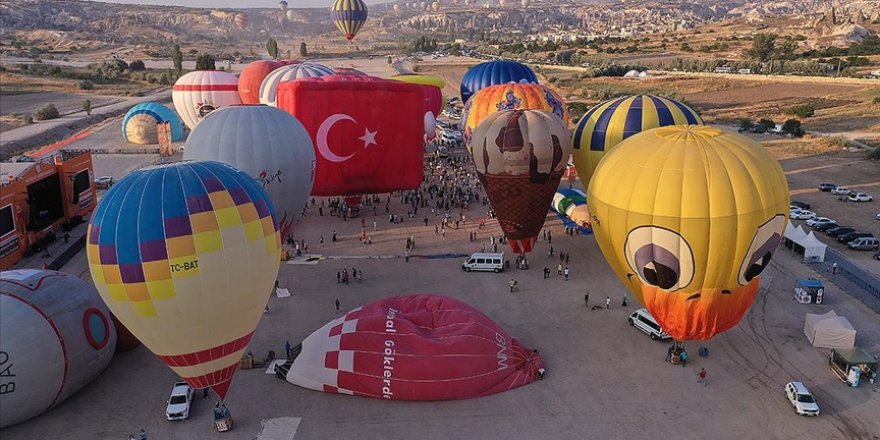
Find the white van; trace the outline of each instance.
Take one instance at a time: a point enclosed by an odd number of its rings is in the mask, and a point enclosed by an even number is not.
[[[503,253],[475,253],[462,263],[462,269],[467,272],[473,271],[491,271],[498,273],[504,269],[504,254]]]
[[[632,313],[628,318],[629,324],[648,334],[653,340],[663,340],[670,339],[670,337],[660,326],[645,308],[641,308]]]

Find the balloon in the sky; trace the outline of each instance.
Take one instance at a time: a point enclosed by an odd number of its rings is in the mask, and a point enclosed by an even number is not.
[[[185,160],[213,160],[231,165],[245,172],[255,179],[269,195],[274,203],[282,237],[287,237],[290,233],[294,222],[306,204],[314,181],[315,159],[314,147],[308,133],[299,121],[288,113],[273,107],[256,105],[227,107],[217,110],[204,120],[189,136],[184,155]]]
[[[252,177],[229,165],[216,162],[195,162],[183,161],[144,168],[122,179],[104,195],[90,221],[87,239],[87,255],[93,280],[102,297],[117,318],[154,353],[194,388],[212,387],[223,400],[235,371],[261,317],[277,275],[280,261],[280,238],[271,200]]]
[[[291,113],[306,127],[315,145],[317,161],[315,184],[311,194],[321,196],[350,196],[368,193],[380,193],[418,188],[423,178],[424,116],[423,93],[420,86],[368,76],[335,75],[285,82],[279,85],[277,103],[279,108]]]
[[[497,215],[501,229],[509,240],[512,250],[517,253],[530,252],[540,232],[563,173],[570,153],[569,131],[560,118],[551,113],[541,110],[506,110],[493,113],[486,117],[476,129],[472,139],[472,154],[478,176],[485,189],[493,210]]]
[[[123,137],[127,142],[135,144],[159,144],[157,125],[163,123],[169,123],[171,131],[171,141],[178,141],[184,138],[184,124],[174,111],[162,104],[154,102],[148,102],[135,105],[127,112],[122,122],[122,131]]]
[[[175,109],[185,124],[191,129],[195,128],[199,121],[210,113],[220,107],[241,104],[238,89],[238,78],[229,73],[221,71],[193,71],[182,76],[177,80],[172,89],[172,98]]]
[[[694,110],[675,100],[651,95],[637,95],[606,101],[589,110],[580,120],[573,134],[573,157],[578,173],[584,185],[588,184],[599,162],[604,155],[623,140],[637,133],[661,126],[680,124],[703,124],[702,119]]]
[[[275,107],[276,105],[276,96],[277,88],[282,82],[305,78],[333,75],[333,69],[322,64],[307,62],[303,62],[281,67],[270,72],[262,81],[259,94],[260,103]]]
[[[760,145],[746,137],[711,127],[695,125],[674,125],[654,129],[632,136],[611,150],[600,163],[589,186],[589,200],[595,236],[604,255],[620,280],[628,287],[668,334],[679,340],[705,340],[736,325],[752,305],[759,288],[759,275],[768,266],[785,229],[789,210],[788,184],[779,163]]]
[[[299,353],[279,368],[289,382],[307,388],[319,391],[393,400],[414,400],[431,401],[476,398],[506,391],[538,380],[543,369],[543,363],[537,351],[526,348],[489,317],[465,303],[448,296],[424,295],[389,297],[356,309],[330,322],[307,337],[295,351]]]
[[[259,99],[260,87],[264,79],[272,71],[288,64],[289,62],[272,60],[258,60],[250,63],[241,70],[238,81],[238,91],[242,103],[247,104],[259,104]]]
[[[440,2],[436,1],[434,2],[433,2],[431,6],[433,10],[434,11],[436,12],[440,10],[441,9],[441,5]]]
[[[279,7],[283,13],[284,12],[287,11],[288,7],[288,2],[284,0],[280,0],[282,1],[279,1]]]
[[[59,404],[94,380],[109,364],[114,354],[117,336],[108,311],[95,288],[73,275],[48,270],[20,269],[3,271],[0,275],[0,373],[0,428],[11,426],[36,416]]]
[[[367,19],[368,13],[367,6],[363,0],[335,0],[334,4],[330,8],[331,14],[331,18],[335,23],[337,27],[350,42],[363,26]]]
[[[502,8],[506,6],[507,5],[507,1],[505,0],[498,0],[499,6],[500,7]]]
[[[393,6],[393,10],[396,12],[399,12],[400,8],[400,5],[395,3]]]
[[[237,27],[241,30],[245,30],[249,23],[249,19],[247,15],[243,13],[237,13],[234,17],[234,22]]]
[[[561,118],[567,126],[569,119],[569,113],[562,99],[557,93],[542,85],[535,84],[506,83],[490,86],[482,89],[470,98],[465,105],[461,117],[464,143],[469,144],[474,130],[485,117],[497,111],[508,110],[544,110],[552,113]]]
[[[521,4],[522,8],[528,8],[530,4],[530,0],[521,0]]]
[[[526,65],[512,61],[501,60],[481,63],[469,69],[463,77],[460,87],[461,98],[462,102],[467,102],[473,94],[486,87],[493,85],[511,82],[528,83],[538,83],[537,75]]]
[[[291,9],[286,11],[286,16],[288,21],[295,21],[296,17],[296,12],[293,10]]]

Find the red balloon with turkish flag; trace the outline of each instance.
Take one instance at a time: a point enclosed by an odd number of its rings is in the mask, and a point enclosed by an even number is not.
[[[283,83],[277,89],[277,107],[295,116],[306,128],[313,140],[317,159],[314,185],[311,194],[317,196],[351,196],[372,193],[381,193],[419,188],[423,175],[423,116],[424,98],[421,86],[369,76],[331,75],[321,77],[305,78]]]

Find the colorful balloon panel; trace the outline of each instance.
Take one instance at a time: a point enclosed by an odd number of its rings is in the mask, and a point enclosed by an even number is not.
[[[92,277],[102,297],[116,317],[146,346],[194,388],[212,387],[223,398],[266,304],[277,275],[280,258],[280,238],[271,200],[252,177],[228,165],[217,162],[194,162],[184,161],[148,167],[132,173],[112,187],[100,202],[90,222],[87,239],[87,254]]]
[[[463,140],[468,146],[474,130],[486,116],[498,111],[509,110],[544,110],[552,113],[561,119],[567,125],[569,121],[569,113],[562,99],[557,93],[542,85],[534,84],[506,83],[483,88],[468,100],[462,113],[463,129]]]
[[[590,214],[587,204],[585,192],[575,189],[569,189],[561,188],[554,194],[551,205],[554,210],[563,215],[580,227],[590,229],[592,228]]]
[[[260,103],[274,107],[276,106],[276,100],[277,88],[282,82],[295,80],[305,78],[325,76],[334,74],[333,69],[327,66],[317,63],[304,62],[290,65],[279,68],[269,73],[263,80],[260,87],[259,98]]]
[[[517,253],[530,252],[544,223],[550,204],[560,182],[570,152],[569,131],[560,119],[551,113],[540,110],[505,110],[488,115],[473,133],[472,154],[477,174],[496,213],[502,230],[508,239],[513,251]]]
[[[260,103],[260,88],[263,81],[272,71],[286,65],[284,61],[266,60],[261,60],[250,63],[244,67],[239,75],[238,84],[238,91],[242,104],[256,104]]]
[[[492,85],[503,84],[510,82],[525,83],[533,83],[537,84],[539,82],[535,73],[527,66],[519,62],[499,60],[501,61],[491,61],[478,64],[467,71],[463,77],[460,87],[461,99],[464,104],[470,99],[472,95],[484,88]]]
[[[184,154],[184,160],[214,160],[231,165],[247,173],[269,194],[275,207],[282,237],[286,237],[291,233],[294,221],[298,218],[307,201],[313,185],[316,162],[314,148],[308,133],[300,122],[288,113],[274,107],[262,106],[234,106],[220,109],[214,112],[190,134]]]
[[[315,180],[312,195],[326,196],[380,193],[418,188],[423,178],[423,150],[424,128],[423,93],[420,86],[368,76],[334,75],[282,83],[278,88],[278,107],[292,114],[305,126],[315,145],[317,162]]]
[[[331,14],[331,18],[338,28],[350,42],[363,26],[367,19],[368,13],[367,6],[363,0],[336,0],[330,8]]]
[[[413,295],[386,298],[354,310],[332,321],[313,333],[302,342],[302,349],[295,359],[282,367],[289,382],[312,390],[394,400],[446,400],[482,397],[528,384],[538,379],[543,365],[539,354],[529,350],[483,313],[456,299],[437,295]]]
[[[783,234],[789,211],[789,189],[780,165],[763,147],[746,137],[711,127],[677,125],[653,129],[630,137],[611,150],[599,164],[588,191],[595,235],[605,257],[619,278],[674,339],[708,339],[735,326],[750,308],[758,292],[760,273],[766,268]]]
[[[195,128],[199,121],[213,111],[220,107],[241,104],[238,89],[238,78],[229,73],[221,71],[194,71],[181,76],[175,83],[172,89],[172,100],[176,111],[187,126],[191,129]]]
[[[672,99],[649,95],[637,95],[607,101],[592,108],[581,118],[573,135],[573,158],[580,177],[584,185],[588,184],[599,162],[605,154],[622,141],[633,135],[656,127],[681,124],[692,124],[703,125],[703,121],[695,111],[687,106]]]
[[[127,142],[135,144],[155,144],[159,143],[157,124],[168,122],[170,124],[172,141],[181,141],[184,136],[184,124],[174,111],[162,104],[154,102],[148,102],[135,105],[127,112],[122,122],[122,131],[123,137]]]

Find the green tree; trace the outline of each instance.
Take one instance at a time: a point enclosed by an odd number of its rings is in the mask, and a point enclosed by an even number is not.
[[[129,65],[129,69],[132,71],[142,71],[146,69],[145,64],[142,60],[138,60],[131,62]]]
[[[46,120],[55,119],[61,116],[56,107],[51,103],[47,103],[36,110],[33,114],[33,120]]]
[[[159,84],[162,85],[170,85],[170,78],[167,72],[163,72],[160,77],[159,80]]]
[[[269,55],[274,59],[278,59],[279,52],[277,42],[273,37],[270,37],[266,44],[266,49]]]
[[[805,133],[801,127],[801,122],[796,119],[789,119],[784,123],[782,128],[782,132],[796,137],[802,137]]]
[[[754,127],[754,123],[749,119],[745,118],[740,120],[740,124],[739,127],[740,131],[749,131],[753,130]]]
[[[172,53],[173,64],[175,72],[178,77],[182,74],[183,69],[182,64],[182,58],[183,56],[180,47],[179,43],[175,43],[173,48]]]
[[[308,56],[308,53],[307,46],[306,42],[301,42],[299,50],[300,56],[304,58]]]
[[[215,60],[212,55],[205,53],[206,54],[201,54],[197,56],[196,63],[196,70],[216,70]]]
[[[766,62],[772,59],[777,54],[776,43],[777,35],[772,33],[759,33],[754,35],[751,48],[746,50],[745,55],[749,58],[762,62]]]
[[[83,109],[86,113],[87,115],[91,115],[92,107],[92,103],[90,99],[86,99],[83,103]]]

